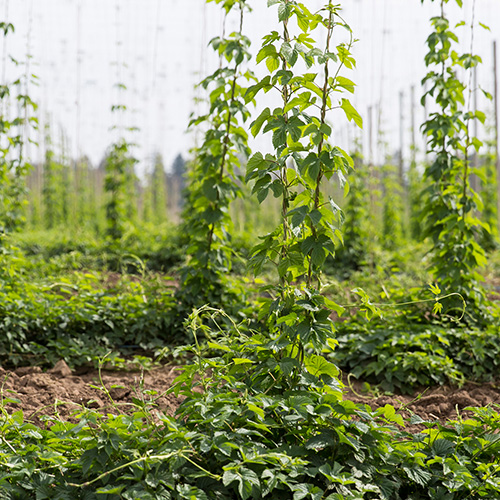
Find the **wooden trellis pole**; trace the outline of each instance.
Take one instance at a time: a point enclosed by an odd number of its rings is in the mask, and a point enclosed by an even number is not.
[[[500,169],[499,146],[499,129],[498,106],[498,82],[497,59],[497,46],[496,39],[493,43],[493,63],[494,85],[494,106],[495,128],[495,153],[497,180],[497,212],[499,215],[498,220],[500,224],[500,179]]]

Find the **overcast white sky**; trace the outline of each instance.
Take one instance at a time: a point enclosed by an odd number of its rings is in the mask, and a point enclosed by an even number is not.
[[[31,69],[40,79],[40,87],[30,89],[39,106],[42,119],[50,119],[55,143],[65,134],[71,156],[84,152],[97,164],[117,134],[109,129],[116,119],[110,112],[111,105],[125,99],[128,108],[126,119],[128,125],[141,128],[134,136],[143,170],[154,151],[161,151],[168,166],[179,152],[186,156],[193,142],[193,136],[185,133],[190,113],[194,111],[195,83],[216,67],[217,61],[206,46],[211,37],[221,34],[222,16],[214,4],[206,5],[203,0],[0,0],[0,19],[7,19],[15,25],[16,31],[0,49],[25,62],[27,52],[32,53]],[[406,148],[410,140],[410,88],[415,85],[417,100],[421,92],[420,81],[424,74],[425,40],[429,31],[429,18],[438,7],[428,0],[422,5],[420,0],[343,0],[344,14],[359,41],[354,49],[359,67],[352,77],[358,85],[354,101],[365,120],[363,142],[368,156],[368,107],[373,109],[373,157],[380,159],[384,151],[376,146],[376,128],[380,129],[387,144],[385,151],[393,152],[399,148],[399,92],[404,91],[404,140]],[[500,0],[466,0],[462,14],[451,4],[447,7],[455,21],[462,15],[470,22],[474,3],[476,20],[490,25],[491,33],[478,28],[475,32],[475,50],[482,55],[484,62],[478,73],[479,84],[492,92],[492,41],[500,36]],[[267,8],[267,0],[252,0],[254,11],[245,21],[247,34],[253,41],[253,51],[257,52],[261,37],[276,26],[276,8]],[[346,147],[354,139],[353,127],[335,127],[336,140]],[[119,79],[128,86],[127,92],[120,99],[113,86]],[[323,0],[305,0],[311,10],[322,5]],[[423,121],[423,110],[418,106],[416,113],[417,125]],[[469,31],[463,31],[464,49],[468,49]],[[11,77],[24,69],[9,67],[8,73]],[[42,154],[32,147],[31,153],[36,161]],[[480,100],[481,107],[490,106]]]

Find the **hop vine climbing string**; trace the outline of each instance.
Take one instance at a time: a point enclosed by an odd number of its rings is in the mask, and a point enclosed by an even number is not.
[[[249,155],[248,136],[243,125],[250,115],[243,98],[248,82],[256,81],[254,75],[245,67],[251,56],[249,52],[250,42],[243,32],[245,15],[250,9],[247,0],[228,0],[223,3],[224,17],[237,16],[238,30],[225,35],[225,20],[222,29],[222,35],[211,40],[210,45],[220,60],[218,69],[201,81],[200,87],[209,93],[208,112],[192,119],[190,126],[205,129],[203,141],[194,151],[186,208],[184,212],[184,225],[186,237],[186,248],[189,259],[181,272],[181,286],[177,294],[179,301],[179,321],[183,321],[193,307],[208,303],[214,306],[226,306],[231,308],[231,301],[237,301],[226,275],[231,268],[233,253],[231,246],[232,223],[229,210],[232,202],[241,195],[240,172],[246,159]],[[221,4],[221,0],[214,1]]]
[[[469,149],[473,145],[477,150],[482,143],[470,134],[470,124],[473,119],[484,123],[485,114],[477,110],[470,111],[471,77],[469,72],[469,99],[465,99],[467,86],[459,79],[459,71],[471,72],[482,60],[473,53],[474,17],[471,26],[471,52],[459,55],[454,48],[460,40],[452,30],[445,13],[445,6],[449,0],[440,0],[440,15],[430,19],[434,30],[427,39],[428,51],[425,61],[429,71],[423,81],[429,87],[422,100],[433,98],[438,110],[430,114],[429,118],[423,125],[423,130],[428,139],[428,152],[433,155],[433,160],[424,172],[428,186],[425,191],[424,220],[426,228],[424,234],[432,239],[431,268],[435,279],[445,291],[458,293],[466,299],[468,306],[464,320],[473,322],[484,321],[487,303],[477,270],[486,263],[485,253],[476,240],[476,233],[484,225],[478,218],[475,211],[482,206],[480,200],[470,185]],[[450,298],[445,304],[449,308],[456,308],[457,316],[461,315],[461,304]],[[462,9],[462,0],[455,0]]]

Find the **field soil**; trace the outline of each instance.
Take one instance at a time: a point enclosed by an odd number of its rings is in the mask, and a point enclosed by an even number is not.
[[[23,411],[24,419],[42,427],[51,425],[51,421],[44,418],[46,415],[68,421],[74,421],[76,415],[85,407],[97,409],[103,413],[131,413],[137,410],[137,403],[145,404],[169,415],[173,415],[182,400],[171,394],[165,394],[178,374],[175,366],[166,366],[159,369],[146,372],[130,371],[91,370],[73,373],[64,361],[59,361],[52,369],[44,372],[38,367],[22,367],[10,372],[0,368],[0,377],[4,380],[2,392],[3,399],[16,400],[20,402],[6,402],[5,407],[9,413],[19,410]]]
[[[82,373],[73,373],[64,362],[60,360],[53,369],[44,372],[38,367],[25,367],[10,371],[0,370],[3,381],[2,395],[3,399],[18,400],[4,403],[4,407],[9,413],[22,410],[26,420],[42,427],[51,425],[51,419],[45,419],[48,416],[70,421],[75,420],[75,415],[84,407],[94,408],[104,413],[121,411],[127,413],[134,411],[134,403],[143,402],[168,415],[174,415],[176,410],[182,399],[166,393],[178,373],[178,366],[165,366],[148,372],[132,371],[116,371],[102,370],[101,378],[106,390],[102,386],[98,371],[92,370]],[[402,411],[405,416],[415,413],[425,420],[445,422],[457,419],[457,412],[466,417],[469,412],[463,410],[469,406],[477,407],[500,403],[500,384],[491,383],[477,384],[470,383],[460,388],[449,386],[436,387],[418,391],[411,395],[382,395],[374,393],[362,394],[362,383],[352,380],[347,386],[344,398],[356,403],[367,404],[373,409],[389,404]]]

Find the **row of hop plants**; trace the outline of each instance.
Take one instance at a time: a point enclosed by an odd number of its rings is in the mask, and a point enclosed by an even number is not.
[[[141,182],[135,173],[133,155],[128,151],[112,148],[97,168],[93,168],[86,158],[73,162],[63,158],[58,160],[47,136],[47,150],[43,164],[35,164],[27,174],[28,202],[24,213],[29,230],[44,229],[85,227],[118,239],[128,226],[177,220],[184,200],[183,188],[187,180],[185,162],[178,156],[170,175],[166,175],[161,156],[156,155],[152,172]],[[363,158],[355,153],[357,168],[350,180],[354,187],[347,198],[340,203],[346,220],[344,242],[337,246],[336,266],[329,268],[332,272],[338,267],[340,276],[345,276],[377,259],[377,248],[401,254],[410,245],[422,240],[422,198],[424,165],[420,167],[412,163],[402,183],[396,168],[389,164],[380,167],[364,163]],[[489,226],[490,231],[480,228],[475,237],[489,252],[497,247],[497,226],[495,157],[489,153],[479,158],[479,191],[484,203],[481,220]],[[238,189],[246,193],[234,203],[228,212],[238,234],[250,235],[272,224],[273,200],[266,200],[263,210],[250,200],[246,188],[239,182]],[[339,195],[341,190],[331,185],[329,193]],[[21,203],[18,221],[24,216]]]
[[[491,409],[476,409],[467,421],[459,416],[452,426],[437,425],[414,417],[409,421],[426,429],[419,434],[404,431],[405,419],[389,405],[376,411],[344,401],[338,368],[323,356],[323,349],[336,346],[336,327],[331,314],[343,315],[343,308],[323,294],[322,268],[342,238],[342,213],[336,200],[325,191],[325,184],[351,176],[355,161],[330,141],[332,127],[326,117],[335,116],[334,127],[346,117],[361,126],[361,118],[348,98],[355,85],[347,76],[356,63],[351,52],[355,38],[338,5],[329,0],[315,13],[296,0],[269,0],[269,7],[277,7],[277,28],[264,37],[256,59],[268,69],[259,81],[253,78],[244,21],[250,10],[246,0],[216,0],[227,16],[238,15],[240,30],[212,41],[212,46],[227,60],[226,67],[204,81],[211,90],[210,112],[194,121],[208,124],[209,129],[197,153],[186,223],[195,227],[188,247],[190,256],[182,275],[181,289],[195,289],[203,300],[222,299],[231,265],[231,223],[228,206],[242,191],[233,168],[241,155],[249,155],[245,176],[260,203],[270,196],[279,201],[279,223],[251,250],[250,265],[257,277],[268,267],[274,270],[272,280],[263,291],[259,309],[260,329],[252,330],[245,321],[238,325],[232,315],[206,306],[192,312],[187,325],[194,341],[180,352],[189,353],[193,362],[185,367],[171,391],[186,396],[176,418],[152,415],[149,404],[136,400],[133,415],[102,415],[82,407],[77,414],[80,423],[53,422],[51,429],[39,429],[24,422],[22,414],[9,415],[2,407],[0,422],[0,484],[7,498],[144,499],[258,499],[369,500],[433,499],[446,500],[497,498],[500,484],[500,470],[497,464],[499,415]],[[271,134],[272,149],[250,154],[241,122],[249,118],[248,106],[255,104],[259,111],[250,128],[253,135]],[[434,20],[429,52],[435,53],[434,39],[446,40],[441,64],[447,65],[448,32],[443,14]],[[275,109],[258,107],[262,92],[275,92],[279,103]],[[467,166],[458,154],[452,167],[459,169],[467,191]],[[450,111],[437,98],[442,110],[431,119],[446,118]],[[430,149],[440,145],[428,124]],[[426,179],[446,166],[439,162],[426,173]],[[454,72],[431,73],[430,78],[452,77]],[[451,179],[436,178],[436,189]],[[456,81],[440,80],[440,84],[456,87]],[[445,154],[457,153],[445,143]],[[467,226],[467,242],[475,249]],[[438,250],[432,264],[439,268]]]
[[[118,227],[128,223],[134,224],[151,222],[156,224],[175,219],[180,211],[183,198],[178,194],[183,190],[185,163],[180,155],[174,162],[172,172],[167,175],[161,154],[154,155],[152,170],[142,179],[138,178],[133,153],[122,144],[115,147],[110,147],[106,155],[98,166],[94,167],[86,156],[75,161],[59,157],[47,138],[47,147],[43,163],[34,163],[26,179],[28,190],[25,214],[27,227],[32,230],[43,229],[85,227],[101,231],[112,226],[113,219]],[[105,208],[114,196],[119,200],[120,209]],[[117,233],[117,227],[109,233]]]
[[[272,86],[257,86],[249,90],[239,82],[256,78],[243,66],[250,58],[248,51],[249,40],[239,30],[230,37],[213,39],[212,45],[229,67],[222,66],[201,84],[210,91],[210,112],[193,120],[193,126],[208,125],[204,143],[195,154],[184,220],[183,233],[188,234],[187,261],[181,275],[182,284],[178,292],[178,302],[183,310],[178,317],[181,324],[192,306],[208,302],[214,305],[238,304],[239,288],[235,293],[227,286],[226,277],[231,270],[233,255],[233,229],[230,205],[237,198],[242,198],[244,190],[237,178],[239,172],[254,165],[255,157],[249,159],[246,132],[242,124],[249,116],[247,106],[259,90],[269,91]],[[386,167],[375,176],[373,167],[368,169],[358,159],[360,175],[351,173],[350,168],[330,173],[342,179],[351,176],[357,184],[345,206],[346,225],[345,238],[341,237],[340,227],[343,221],[339,200],[329,202],[335,211],[338,226],[329,239],[325,236],[309,249],[316,262],[308,264],[307,281],[312,282],[313,269],[334,258],[334,267],[355,268],[363,265],[371,250],[366,243],[377,239],[381,246],[392,252],[399,250],[422,218],[422,211],[406,210],[402,202],[404,186],[400,185],[393,169]],[[108,198],[103,202],[107,236],[118,241],[124,233],[124,224],[138,217],[134,199],[135,188],[134,161],[128,143],[118,141],[111,149],[104,166],[103,184]],[[71,196],[69,179],[80,181],[86,177],[81,171],[72,175],[69,167],[57,166],[49,146],[44,172],[47,178],[42,190],[47,211],[44,219],[49,226],[78,213],[73,206],[97,191],[90,189],[72,189],[79,196]],[[288,214],[289,201],[280,201],[280,196],[288,191],[277,183],[283,172],[270,170],[255,179],[254,189],[260,202],[264,202],[271,192],[280,207],[281,215]],[[300,118],[286,116],[286,126],[279,132],[283,135],[288,131],[296,142],[302,132]],[[270,131],[272,111],[266,108],[252,126],[252,132],[258,133],[262,128]],[[344,97],[339,104],[350,119],[360,124],[361,118]],[[418,197],[420,177],[414,168],[410,177],[410,192]],[[304,207],[299,206],[294,221],[315,223]],[[293,253],[277,268],[281,273],[298,265]],[[295,101],[291,99],[301,112],[320,104]],[[345,78],[338,83],[345,92],[353,92],[354,84]],[[163,203],[162,189],[158,186],[152,190],[151,199]],[[314,202],[320,218],[326,217],[318,209],[323,206],[318,192]],[[261,53],[260,58],[271,59],[268,68],[276,64],[274,54]],[[292,227],[284,224],[284,236],[295,235]],[[266,239],[263,247],[267,252],[276,242]],[[258,270],[273,263],[262,257]],[[470,276],[470,267],[461,269],[459,275]],[[467,286],[457,282],[462,287],[458,290],[464,297]],[[291,151],[296,155],[303,152],[298,145]],[[378,207],[378,221],[373,218],[377,213],[377,197],[381,200]],[[476,238],[479,230],[473,228],[470,233]],[[295,178],[289,183],[293,186],[301,182]],[[325,121],[322,126],[326,131],[330,125]],[[290,195],[300,200],[303,194]],[[434,216],[431,204],[427,213]],[[427,227],[436,228],[432,220]],[[461,161],[458,154],[453,161]],[[292,274],[293,280],[301,276]],[[338,189],[328,193],[338,194]]]
[[[110,152],[97,169],[91,166],[87,158],[83,158],[72,165],[57,159],[53,150],[49,147],[43,164],[34,164],[27,176],[28,202],[25,212],[26,227],[32,230],[43,229],[85,227],[103,232],[107,221],[119,217],[120,225],[154,222],[156,224],[177,219],[184,199],[180,194],[186,181],[181,157],[176,163],[182,168],[169,175],[165,174],[161,156],[156,155],[153,170],[142,183],[131,167],[119,185],[109,177],[107,185],[105,167],[118,158]],[[407,182],[402,185],[396,167],[368,165],[355,153],[357,164],[356,173],[351,176],[351,184],[356,185],[341,205],[346,218],[344,242],[337,250],[339,266],[347,272],[358,269],[375,257],[370,257],[370,250],[377,247],[391,251],[396,251],[422,239],[421,193],[423,185],[423,170],[413,166],[409,169]],[[490,231],[479,231],[478,236],[482,245],[490,251],[497,247],[496,181],[494,155],[488,154],[480,157],[482,173],[479,191],[483,200],[482,220],[490,226]],[[258,206],[249,205],[248,195],[231,208],[231,215],[238,232],[249,234],[269,224],[266,220],[271,204],[266,204],[266,210],[259,210]],[[121,214],[106,214],[105,205],[108,191],[120,189],[126,206]],[[338,193],[339,189],[331,188],[332,193]]]
[[[27,211],[6,209],[7,214],[20,222],[25,214],[31,228],[51,228],[59,226],[80,227],[86,225],[103,229],[112,237],[123,233],[123,226],[130,222],[161,222],[175,215],[181,201],[179,195],[184,183],[182,161],[176,160],[173,176],[166,177],[160,156],[155,158],[153,171],[146,178],[144,183],[139,182],[133,168],[133,156],[131,152],[115,154],[121,148],[111,149],[99,168],[91,168],[85,158],[75,161],[65,158],[65,154],[57,155],[51,144],[50,133],[46,133],[46,157],[43,164],[34,165],[27,181],[29,188]],[[347,263],[347,269],[356,268],[366,262],[365,256],[369,253],[367,242],[373,242],[388,250],[394,250],[422,237],[420,193],[422,185],[422,176],[418,166],[412,165],[404,184],[389,166],[379,167],[364,165],[360,162],[358,185],[364,183],[359,191],[370,190],[361,200],[359,193],[354,193],[344,206],[347,218],[351,218],[350,209],[358,210],[355,205],[371,214],[372,220],[368,226],[375,230],[364,235],[361,222],[359,232],[361,237],[355,237],[358,250],[350,250],[350,235],[357,230],[356,225],[346,224],[347,230],[345,246],[337,245],[339,256],[350,254],[352,263]],[[482,245],[490,249],[495,248],[497,224],[493,159],[490,155],[485,155],[481,162],[483,174],[479,173],[484,182],[481,189],[484,201],[483,221],[489,225],[490,231],[479,230]],[[21,156],[18,169],[23,168],[15,176],[18,186],[13,193],[4,198],[22,207],[24,180],[28,170],[22,158],[21,135],[14,142]],[[121,162],[120,157],[128,157],[131,164],[122,174],[105,176],[105,164],[109,167],[114,163],[119,171]],[[238,227],[249,233],[256,227],[262,227],[258,217],[249,223],[251,217],[239,216]],[[119,209],[113,201],[113,192],[117,194],[116,200],[123,198],[123,207]],[[26,106],[34,105],[20,93],[19,97]],[[259,212],[248,208],[241,202],[241,211]],[[13,124],[11,131],[22,122],[19,117]],[[6,36],[11,28],[5,23],[4,29]],[[365,249],[359,248],[359,241],[365,241]],[[8,96],[8,86],[4,92],[4,102]],[[18,223],[11,221],[6,224],[14,227]]]
[[[328,263],[328,271],[342,277],[348,277],[354,272],[377,264],[381,251],[401,257],[410,249],[425,243],[423,200],[425,196],[426,181],[424,177],[425,165],[411,164],[402,180],[395,165],[388,163],[382,166],[376,166],[365,163],[359,153],[353,153],[356,166],[355,171],[349,178],[352,189],[341,205],[344,217],[343,243],[337,246],[335,258]],[[496,250],[499,244],[498,235],[496,165],[495,154],[487,153],[479,157],[479,164],[474,175],[478,178],[478,194],[481,198],[482,208],[479,215],[481,223],[474,233],[474,237],[478,244],[488,252]]]
[[[327,258],[333,255],[341,234],[342,214],[335,199],[325,194],[324,185],[338,177],[347,178],[355,164],[347,154],[330,142],[331,126],[325,117],[338,105],[348,118],[360,124],[362,120],[346,96],[355,89],[353,83],[346,75],[355,64],[351,51],[354,37],[338,6],[329,1],[317,13],[310,12],[304,4],[290,0],[270,0],[269,5],[278,7],[278,28],[265,36],[256,59],[268,68],[265,76],[254,82],[251,73],[241,70],[248,53],[243,31],[248,6],[245,0],[220,0],[226,14],[240,17],[240,30],[212,43],[227,58],[227,68],[207,79],[211,89],[211,110],[199,120],[210,125],[200,150],[189,199],[191,223],[198,226],[190,242],[190,256],[181,285],[220,298],[230,266],[231,222],[228,217],[228,204],[241,193],[227,162],[236,151],[248,154],[243,127],[250,103],[258,105],[262,92],[276,92],[279,103],[275,109],[260,109],[250,127],[252,134],[269,133],[272,137],[272,150],[252,153],[247,162],[246,180],[252,182],[254,195],[262,202],[271,195],[279,201],[280,221],[251,251],[250,265],[258,277],[266,266],[274,269],[274,278],[264,291],[259,309],[261,328],[252,332],[245,323],[237,325],[229,314],[205,307],[191,315],[189,324],[194,344],[185,349],[194,357],[178,379],[174,391],[186,396],[175,422],[165,418],[166,438],[155,457],[139,456],[115,466],[136,472],[124,475],[113,484],[102,484],[109,477],[102,474],[67,484],[73,488],[99,487],[102,494],[136,495],[139,487],[169,498],[276,498],[346,500],[377,498],[390,500],[437,498],[445,500],[493,498],[498,494],[498,469],[494,455],[499,441],[494,437],[498,416],[494,411],[477,410],[472,420],[460,420],[449,429],[429,424],[425,432],[414,435],[396,430],[405,422],[389,405],[374,413],[367,407],[357,407],[343,399],[338,369],[321,354],[325,346],[335,347],[335,325],[331,320],[332,311],[341,316],[343,308],[322,294],[322,268]],[[239,83],[249,77],[251,86],[243,90]],[[153,475],[145,471],[144,460],[156,471]],[[314,40],[322,34],[324,45],[319,48]],[[387,209],[386,218],[397,209]],[[427,425],[415,417],[412,422]]]

